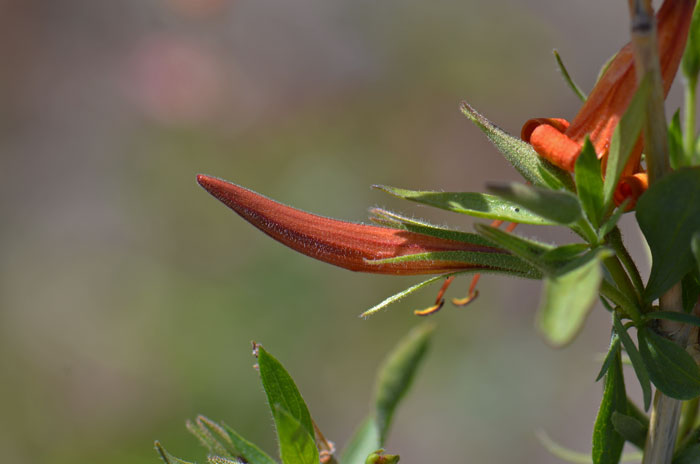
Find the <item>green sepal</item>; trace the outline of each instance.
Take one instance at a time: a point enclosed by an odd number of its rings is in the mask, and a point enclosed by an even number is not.
[[[319,464],[319,452],[315,442],[314,436],[307,431],[306,426],[298,421],[296,417],[280,404],[276,404],[271,407],[275,421],[278,437],[281,458],[283,464]]]
[[[645,120],[646,108],[651,92],[651,86],[649,77],[645,76],[635,93],[633,98],[614,131],[611,139],[603,190],[603,202],[605,211],[609,210],[612,204],[613,196],[621,175],[630,155],[638,140]]]
[[[355,432],[343,451],[340,460],[341,464],[364,464],[368,456],[381,447],[379,440],[379,431],[373,414],[372,414],[364,420]]]
[[[593,438],[592,458],[594,464],[618,464],[621,455],[625,440],[616,429],[613,423],[613,415],[616,413],[627,414],[627,401],[620,353],[618,351],[606,375],[604,391],[599,411],[594,425]]]
[[[689,161],[690,161],[685,153],[683,145],[683,138],[680,120],[680,110],[677,110],[674,114],[668,127],[667,136],[668,142],[669,158],[670,164],[673,169],[677,169],[682,166],[689,165]]]
[[[651,385],[649,373],[647,371],[645,363],[639,351],[619,319],[617,314],[613,312],[613,322],[614,330],[620,338],[622,344],[630,359],[631,364],[640,383],[643,394],[644,410],[648,410],[651,404]]]
[[[382,363],[377,378],[374,404],[376,421],[379,434],[379,441],[381,447],[385,444],[394,413],[399,403],[408,391],[417,371],[427,352],[430,340],[435,328],[434,324],[421,324],[409,332],[397,345]]]
[[[157,452],[165,464],[196,464],[189,461],[183,460],[174,456],[165,450],[162,446],[159,441],[155,441],[154,445]]]
[[[587,316],[598,298],[598,291],[603,277],[602,260],[611,255],[611,251],[604,248],[592,250],[559,269],[553,274],[549,275],[545,278],[542,301],[538,310],[537,321],[537,326],[548,342],[555,347],[564,346],[572,341],[581,329]]]
[[[603,199],[603,181],[601,167],[601,163],[596,154],[593,146],[588,137],[586,137],[581,153],[578,157],[575,164],[575,176],[577,188],[577,194],[583,209],[593,227],[597,229],[601,224],[605,213]]]
[[[496,196],[520,205],[548,220],[561,225],[573,225],[582,217],[581,207],[575,195],[566,191],[556,191],[549,189],[534,187],[517,183],[511,183],[502,185],[488,184],[487,189]]]
[[[683,276],[696,266],[691,249],[691,239],[696,232],[700,231],[700,167],[682,168],[667,175],[652,185],[638,200],[636,211],[636,218],[649,246],[652,256],[652,266],[649,280],[644,292],[645,302],[651,302],[681,280]]]
[[[256,349],[258,361],[259,371],[263,387],[266,393],[269,405],[277,423],[277,417],[275,414],[275,405],[279,405],[279,409],[283,409],[297,421],[312,438],[315,434],[313,427],[310,414],[307,407],[292,378],[279,361],[270,354],[261,346],[257,345]]]
[[[482,130],[489,139],[519,173],[527,180],[538,186],[551,188],[557,190],[563,188],[574,192],[575,187],[571,176],[565,171],[558,168],[540,157],[530,145],[519,139],[508,134],[479,113],[466,102],[462,102],[460,108],[463,114]]]
[[[667,396],[682,400],[688,400],[700,396],[700,369],[690,355],[682,348],[672,341],[657,334],[653,331],[643,327],[638,330],[639,351],[651,380],[657,388]]]
[[[586,102],[587,96],[573,80],[570,75],[563,62],[556,48],[553,52],[558,68],[562,75],[566,83],[576,96],[583,102]]]
[[[387,186],[378,185],[373,187],[400,198],[454,212],[482,218],[537,225],[552,225],[556,223],[541,216],[511,201],[487,194],[472,192],[449,192],[427,191],[416,191],[396,188]]]
[[[469,233],[437,226],[424,221],[406,217],[394,212],[379,208],[373,208],[369,210],[371,215],[370,220],[378,224],[385,226],[442,238],[448,240],[452,240],[482,246],[487,246],[494,247],[495,244],[474,233]]]

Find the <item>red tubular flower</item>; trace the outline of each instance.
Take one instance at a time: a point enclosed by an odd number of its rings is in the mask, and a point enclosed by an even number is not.
[[[573,171],[576,160],[581,151],[585,136],[589,136],[599,158],[603,158],[607,155],[612,135],[621,117],[629,105],[636,89],[636,77],[632,46],[629,42],[619,51],[593,89],[580,111],[570,124],[563,119],[541,118],[528,120],[524,125],[521,132],[521,138],[532,145],[537,153],[555,165],[568,171]],[[665,94],[669,91],[679,65],[683,52],[696,0],[665,0],[657,16],[657,29],[661,70]],[[642,172],[640,164],[642,146],[641,137],[631,155],[622,175],[622,179]]]
[[[346,269],[371,273],[404,275],[435,274],[471,269],[490,269],[486,266],[473,264],[462,261],[426,259],[398,262],[376,263],[372,261],[431,252],[472,252],[509,254],[505,251],[492,247],[439,238],[403,230],[338,221],[304,212],[281,204],[237,185],[207,175],[197,175],[197,181],[202,187],[250,223],[277,241],[305,255]]]

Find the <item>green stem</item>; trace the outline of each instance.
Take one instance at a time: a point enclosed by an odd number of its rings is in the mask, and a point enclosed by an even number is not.
[[[684,144],[685,160],[689,160],[691,164],[696,162],[696,149],[695,151],[696,131],[695,127],[696,121],[696,98],[697,76],[686,76],[684,114],[685,118],[684,131]]]
[[[635,290],[635,294],[638,302],[642,303],[642,296],[644,288],[644,284],[638,269],[634,261],[630,255],[623,242],[621,233],[618,227],[614,227],[612,231],[605,238],[606,242],[616,253],[618,258],[622,263],[625,268]]]

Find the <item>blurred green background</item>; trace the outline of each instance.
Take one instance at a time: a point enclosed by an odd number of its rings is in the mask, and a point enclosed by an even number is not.
[[[479,191],[489,180],[517,180],[518,176],[456,108],[463,98],[513,134],[528,117],[574,115],[579,105],[556,71],[550,50],[557,47],[579,85],[589,90],[601,64],[627,40],[626,1],[484,0],[122,0],[12,0],[0,3],[0,144],[2,207],[0,278],[0,447],[3,463],[158,463],[152,444],[158,438],[173,454],[203,461],[204,453],[183,423],[199,413],[225,421],[275,455],[274,432],[250,352],[251,339],[261,343],[284,363],[297,382],[324,434],[342,447],[368,408],[376,367],[390,347],[418,320],[410,311],[430,305],[438,288],[425,290],[367,321],[356,315],[418,279],[356,274],[296,255],[252,228],[195,185],[196,172],[220,176],[307,211],[355,221],[365,220],[367,207],[378,205],[469,231],[473,220],[403,203],[367,187],[379,183],[409,188]],[[601,387],[593,382],[608,339],[609,316],[597,307],[581,338],[560,352],[548,348],[532,328],[540,283],[489,276],[481,279],[481,298],[460,311],[448,305],[432,318],[438,325],[433,347],[414,387],[398,414],[388,447],[406,462],[556,462],[534,438],[541,428],[565,446],[587,452]],[[562,244],[574,236],[556,230],[521,227],[523,234]],[[463,296],[469,279],[455,282],[449,296]],[[626,230],[639,256],[639,237],[627,223]]]

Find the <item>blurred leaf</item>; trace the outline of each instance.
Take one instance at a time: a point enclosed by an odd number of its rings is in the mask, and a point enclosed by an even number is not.
[[[698,73],[700,70],[700,8],[696,7],[692,18],[685,50],[682,58],[681,69],[687,80],[697,80]]]
[[[599,411],[594,425],[592,459],[595,464],[617,464],[620,459],[625,440],[618,432],[613,424],[612,417],[616,412],[625,413],[627,408],[627,400],[622,370],[621,357],[618,351],[606,375],[604,391]]]
[[[693,254],[698,272],[700,276],[700,230],[697,230],[693,235],[691,239],[691,250]]]
[[[511,183],[504,185],[498,185],[490,184],[486,186],[488,190],[499,197],[520,205],[528,209],[544,218],[561,225],[570,225],[576,223],[582,216],[581,207],[576,197],[572,193],[564,191],[557,191],[541,188],[533,187],[517,183]]]
[[[568,265],[559,270],[557,274],[545,277],[543,300],[538,311],[537,325],[549,343],[557,347],[565,346],[576,336],[581,329],[589,312],[598,298],[598,292],[603,275],[601,265],[601,260],[610,255],[610,251],[606,249],[592,250]]]
[[[586,94],[583,92],[573,80],[567,70],[556,48],[553,52],[558,68],[567,84],[577,97],[583,102],[585,102],[587,98]]]
[[[684,150],[681,125],[680,120],[680,110],[677,110],[674,115],[669,125],[667,134],[670,164],[673,169],[677,169],[685,165],[689,164]]]
[[[462,102],[460,107],[463,114],[479,127],[496,147],[521,175],[527,180],[538,186],[551,188],[557,190],[563,188],[574,192],[575,187],[570,175],[566,172],[556,167],[539,156],[530,145],[517,138],[506,133],[480,114],[466,102]]]
[[[695,444],[684,449],[675,456],[671,464],[697,464],[700,460],[700,444]]]
[[[281,457],[283,464],[319,464],[319,453],[315,443],[314,436],[308,432],[305,425],[299,422],[295,417],[279,404],[275,404],[272,408],[277,430]]]
[[[194,464],[194,463],[180,459],[172,455],[165,450],[157,440],[154,444],[156,450],[165,464]]]
[[[292,378],[284,368],[281,363],[266,351],[262,346],[258,345],[257,347],[259,371],[263,386],[267,395],[269,405],[274,415],[275,412],[275,405],[279,405],[278,409],[282,409],[299,423],[311,437],[315,436],[309,411]],[[291,427],[288,420],[286,425]],[[275,421],[277,422],[277,417],[275,414]]]
[[[595,380],[596,382],[600,380],[606,374],[612,363],[620,352],[620,339],[618,335],[613,331],[610,345],[609,350],[606,356],[599,372]]]
[[[647,426],[634,417],[615,411],[614,411],[611,418],[611,422],[615,429],[624,440],[630,442],[638,448],[643,449],[646,441],[646,437],[648,430],[648,423]]]
[[[700,231],[700,168],[683,168],[665,176],[651,186],[640,198],[637,204],[636,213],[637,220],[649,246],[652,256],[652,268],[644,295],[647,302],[653,301],[675,284],[696,265],[691,252],[691,239],[694,233]]]
[[[391,304],[396,302],[416,291],[437,281],[460,273],[450,273],[432,277],[424,281],[414,285],[384,300],[361,314],[360,317],[365,318],[373,315],[385,308]]]
[[[250,464],[277,464],[277,462],[255,445],[244,438],[233,429],[224,423],[223,426],[231,440],[232,443],[238,453]]]
[[[629,357],[636,375],[639,381],[643,393],[644,409],[648,410],[651,403],[651,386],[649,376],[644,362],[640,353],[622,324],[618,316],[614,311],[613,316],[613,323],[615,331],[619,336],[623,346]]]
[[[638,88],[633,98],[614,131],[610,144],[603,190],[604,208],[607,211],[612,203],[614,193],[619,181],[622,172],[633,149],[637,142],[645,120],[647,103],[650,96],[651,87],[649,77],[645,76]]]
[[[466,192],[462,193],[454,192],[414,191],[385,186],[374,186],[377,188],[397,197],[454,212],[482,218],[495,219],[525,224],[544,225],[551,225],[555,223],[513,202],[491,195],[480,193]]]
[[[384,361],[377,377],[375,400],[375,410],[380,446],[384,445],[396,407],[408,390],[417,371],[428,349],[430,338],[434,330],[434,324],[423,324],[414,328],[408,335],[404,337]]]
[[[373,414],[364,420],[346,446],[342,453],[340,461],[343,464],[364,464],[368,456],[373,452],[381,447],[378,428]]]
[[[695,272],[689,272],[682,280],[682,292],[683,308],[686,313],[690,313],[692,311],[700,296],[700,283]]]
[[[651,380],[658,389],[668,396],[678,399],[687,400],[700,396],[700,370],[691,356],[682,348],[672,341],[665,338],[646,328],[640,328],[638,332],[639,350]]]
[[[489,246],[494,247],[495,245],[476,234],[459,231],[437,226],[420,220],[409,218],[394,212],[379,208],[373,208],[369,210],[373,216],[369,218],[374,222],[386,226],[437,237],[483,246]]]
[[[577,159],[575,165],[575,177],[578,197],[587,216],[594,228],[599,228],[603,219],[605,213],[603,201],[603,182],[600,159],[598,159],[593,146],[588,137],[586,137],[581,153]]]

